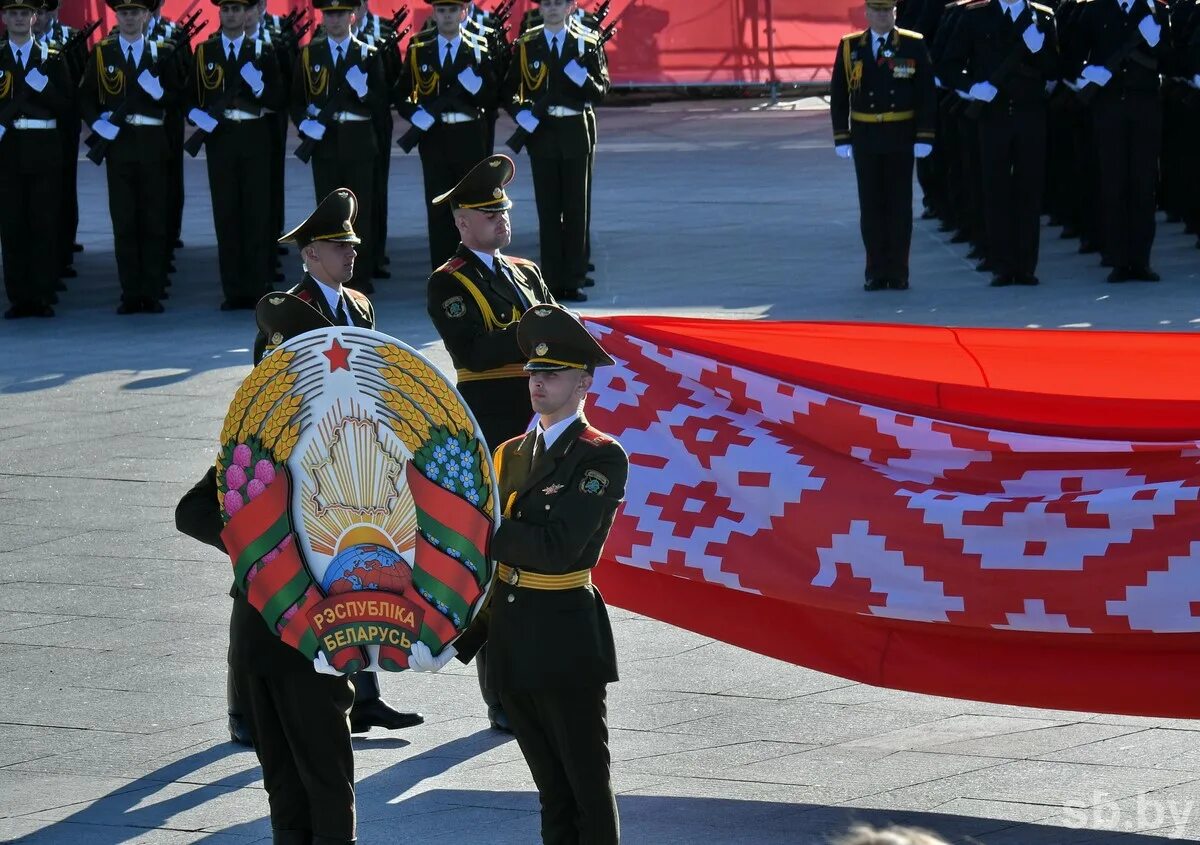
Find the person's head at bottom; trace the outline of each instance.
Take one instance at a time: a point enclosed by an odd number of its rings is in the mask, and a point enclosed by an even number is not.
[[[305,221],[279,239],[279,243],[291,243],[299,248],[306,272],[316,280],[332,288],[338,288],[353,277],[357,246],[362,242],[353,229],[359,207],[355,194],[347,188],[338,188],[329,194]]]
[[[532,408],[540,417],[543,427],[547,427],[578,413],[592,384],[595,367],[614,364],[613,360],[572,313],[557,305],[538,305],[526,312],[518,325],[517,341],[528,361],[524,368],[529,375],[529,388]]]
[[[511,240],[511,223],[509,213],[514,204],[504,189],[515,175],[515,163],[508,156],[497,154],[480,161],[455,187],[432,200],[434,205],[449,204],[452,211],[454,223],[463,245],[477,252],[492,254],[508,246]]]

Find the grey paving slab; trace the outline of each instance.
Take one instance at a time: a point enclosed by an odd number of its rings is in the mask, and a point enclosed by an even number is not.
[[[185,240],[166,315],[119,318],[103,171],[85,163],[80,172],[84,252],[55,320],[0,325],[0,840],[36,843],[256,843],[270,840],[260,773],[252,754],[226,743],[223,683],[229,561],[174,532],[173,504],[210,463],[230,396],[248,372],[253,325],[245,313],[221,313],[204,161],[188,161]],[[637,845],[823,843],[855,821],[912,823],[943,831],[951,841],[1006,845],[1151,845],[1200,840],[1200,725],[1194,722],[1010,707],[871,688],[765,658],[613,608],[623,678],[610,694],[611,745],[625,841]],[[1153,259],[1164,278],[1160,285],[1108,286],[1097,264],[1045,229],[1040,288],[995,290],[926,221],[916,224],[910,292],[869,295],[861,291],[861,258],[852,170],[831,155],[827,115],[816,102],[779,110],[715,101],[604,110],[593,226],[596,281],[585,314],[637,313],[1194,332],[1200,324],[1200,256],[1177,226],[1161,225]],[[377,730],[355,740],[361,842],[526,843],[538,840],[537,793],[514,740],[488,730],[472,667],[454,664],[440,675],[384,677],[385,697],[428,718],[424,727],[396,733]],[[424,311],[426,256],[418,161],[395,152],[390,199],[392,276],[373,297],[381,327],[450,367]],[[518,160],[513,253],[537,257],[536,219],[527,160]],[[313,197],[307,168],[287,160],[287,219],[305,215]]]

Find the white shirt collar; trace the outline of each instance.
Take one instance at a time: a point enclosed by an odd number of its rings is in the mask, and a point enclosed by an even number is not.
[[[1025,0],[999,0],[1001,6],[1006,16],[1013,17],[1013,12],[1015,12],[1015,16],[1019,16],[1024,10]]]
[[[495,255],[492,253],[485,253],[473,249],[471,250],[490,271],[495,272]]]
[[[438,41],[439,62],[444,54],[447,43],[451,46],[451,54],[452,58],[456,58],[461,38],[461,34],[452,39],[447,39],[439,33],[437,37]]]
[[[144,37],[139,36],[137,40],[131,42],[125,40],[124,36],[118,35],[118,44],[122,56],[125,56],[132,47],[135,62],[140,62],[145,42]]]
[[[245,34],[239,35],[238,38],[231,40],[222,32],[223,52],[228,55],[230,46],[232,45],[235,51],[235,55],[240,52],[242,43],[245,38]]]
[[[310,275],[317,284],[325,297],[331,312],[336,315],[338,310],[339,301],[341,298],[341,290],[340,286],[335,288],[330,286],[317,278]]]
[[[544,33],[548,46],[553,44],[553,38],[557,36],[562,36],[559,39],[559,50],[563,49],[565,46],[567,35],[567,31],[565,27],[556,32],[552,33],[549,29],[544,29]]]
[[[542,430],[540,420],[538,423],[538,430],[541,431],[546,451],[549,452],[557,440],[569,426],[581,417],[581,412],[577,411],[574,415],[558,422],[553,425],[548,429]]]
[[[32,44],[32,38],[29,42],[28,40],[25,45],[19,45],[14,42],[10,41],[10,46],[12,50],[15,60],[24,64],[25,62],[25,57],[27,53],[27,48]],[[28,51],[30,55],[32,51]]]
[[[331,55],[336,56],[336,51],[338,47],[343,48],[343,57],[348,57],[349,55],[352,38],[350,35],[344,40],[339,42],[329,38],[328,42],[330,47]]]

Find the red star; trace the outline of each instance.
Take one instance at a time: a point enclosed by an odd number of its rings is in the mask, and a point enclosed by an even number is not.
[[[340,369],[350,370],[348,363],[350,351],[340,345],[336,338],[334,339],[330,348],[322,353],[329,359],[330,365],[330,372]]]

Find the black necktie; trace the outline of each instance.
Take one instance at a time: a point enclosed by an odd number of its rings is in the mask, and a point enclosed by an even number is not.
[[[506,264],[498,257],[495,259],[495,273],[499,278],[508,282],[515,293],[523,310],[527,310],[531,304],[516,281]]]
[[[1017,18],[1017,12],[1015,6],[1010,6],[1008,9],[1008,15],[1011,23],[1015,25]]]
[[[530,470],[531,478],[538,476],[545,467],[546,459],[546,449],[545,442],[542,431],[539,429],[535,441]]]
[[[232,65],[236,60],[236,52],[234,44],[230,43],[228,47],[228,60]]]
[[[126,55],[127,61],[131,69],[136,69],[136,65],[132,48],[130,45],[127,49],[127,53]]]
[[[881,36],[877,38],[876,53],[876,57],[877,59],[882,55],[887,37]]]
[[[352,325],[345,307],[344,295],[339,294],[338,303],[335,316],[338,325],[348,326]]]
[[[16,51],[16,63],[19,69],[24,70],[26,66],[25,63],[24,48],[18,47]]]
[[[552,35],[551,44],[551,50],[553,54],[556,58],[560,57],[559,46],[558,38],[559,38],[558,34]]]
[[[451,43],[447,42],[445,49],[445,53],[443,61],[443,67],[449,69],[452,63]]]
[[[340,68],[344,57],[343,47],[340,44],[337,48],[337,54],[335,58],[335,69]]]
[[[1121,2],[1121,6],[1123,13],[1128,14],[1130,10],[1131,3],[1125,2]]]

